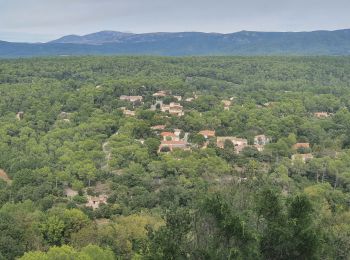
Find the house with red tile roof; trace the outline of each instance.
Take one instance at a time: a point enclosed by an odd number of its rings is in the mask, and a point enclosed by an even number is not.
[[[172,132],[163,132],[160,134],[163,138],[163,141],[179,141],[179,136]]]
[[[176,140],[166,141],[162,140],[160,145],[159,148],[158,152],[163,152],[165,149],[169,151],[173,151],[175,149],[189,150],[188,143],[186,141]]]
[[[215,137],[215,130],[203,130],[198,133],[207,139],[213,137]]]

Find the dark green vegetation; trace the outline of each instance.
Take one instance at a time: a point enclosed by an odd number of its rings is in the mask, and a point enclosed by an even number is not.
[[[228,34],[192,32],[168,33],[157,33],[137,34],[114,32],[106,31],[83,36],[69,35],[48,43],[38,44],[0,42],[0,57],[20,57],[43,56],[72,55],[136,55],[140,54],[153,55],[178,56],[191,55],[350,55],[350,30],[338,30],[333,31],[293,32],[258,32],[244,31]]]
[[[193,259],[350,259],[350,214],[349,210],[350,172],[350,58],[165,58],[108,57],[102,58],[80,58],[0,60],[0,166],[7,174],[0,172],[0,200],[0,259],[69,259]],[[216,143],[210,141],[207,149],[197,148],[205,141],[196,133],[205,129],[216,130],[216,136],[234,136],[247,138],[251,145],[254,135],[265,134],[273,140],[260,152],[250,147],[236,155],[233,145],[226,142],[223,149],[216,147]],[[169,132],[177,127],[190,134],[191,151],[176,150],[170,153],[156,153],[161,139],[150,127],[164,124]],[[184,98],[199,96],[191,102],[181,101],[186,115],[177,117],[148,109],[154,101],[152,94],[159,90],[167,90]],[[136,117],[125,117],[119,107],[126,107],[133,111],[132,104],[119,100],[120,95],[142,95],[145,102],[135,108]],[[300,160],[291,160],[293,144],[310,142],[310,149],[299,149],[298,153],[312,153],[314,158],[304,163]],[[85,207],[89,195],[108,195],[107,204],[102,204],[96,209]],[[222,100],[235,96],[230,110],[223,110]],[[316,118],[314,112],[333,113],[328,118]],[[24,112],[18,121],[15,116],[18,111]]]

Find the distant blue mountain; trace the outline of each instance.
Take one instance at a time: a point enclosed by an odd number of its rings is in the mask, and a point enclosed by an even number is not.
[[[133,35],[134,34],[128,33],[119,32],[111,31],[103,31],[95,33],[94,33],[82,36],[74,35],[69,35],[50,42],[53,43],[68,43],[81,44],[85,44],[98,45],[108,43],[122,42],[126,37]]]
[[[169,33],[152,33],[138,34],[108,31],[103,31],[82,36],[74,35],[69,35],[47,43],[38,43],[34,44],[26,43],[13,43],[0,41],[0,57],[20,57],[43,56],[76,55],[154,55],[175,56],[198,55],[350,55],[350,29],[348,30],[301,32],[263,32],[243,31],[229,34],[211,33],[191,32]]]

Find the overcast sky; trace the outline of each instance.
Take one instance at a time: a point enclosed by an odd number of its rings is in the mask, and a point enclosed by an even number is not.
[[[103,30],[112,30],[137,33],[152,32],[196,31],[229,33],[244,30],[269,31],[306,31],[324,29],[330,30],[350,28],[350,0],[0,0],[0,40],[27,42],[35,42],[48,41],[69,34],[85,34]]]

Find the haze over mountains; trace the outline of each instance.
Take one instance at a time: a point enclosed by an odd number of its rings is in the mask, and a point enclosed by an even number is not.
[[[228,34],[193,32],[165,33],[150,33],[138,34],[109,31],[103,31],[82,36],[74,35],[69,35],[53,41],[45,43],[15,43],[0,41],[0,57],[20,57],[43,56],[78,55],[156,55],[175,56],[198,55],[350,55],[350,29],[330,31],[295,32],[264,32],[244,31]]]
[[[85,44],[89,44],[96,45],[110,43],[122,42],[123,41],[129,37],[135,36],[137,34],[112,31],[100,31],[102,32],[98,32],[85,35],[81,36],[77,35],[68,35],[53,41],[50,42],[53,43],[66,43]]]

